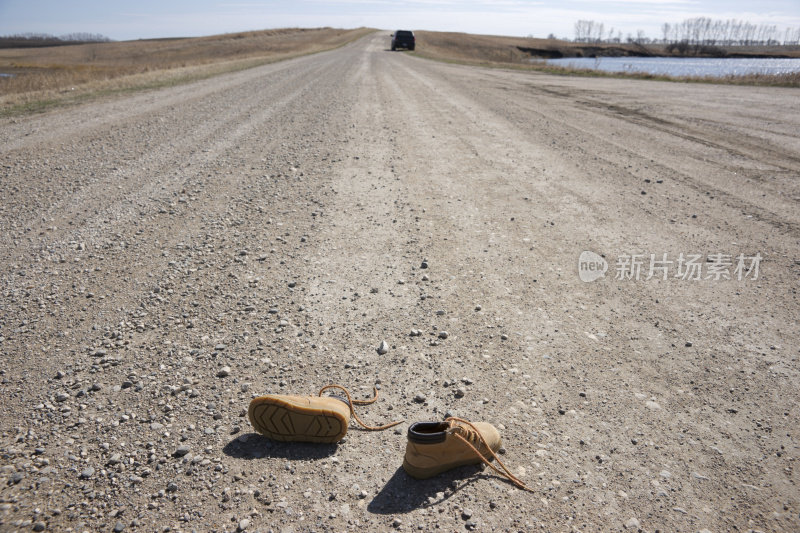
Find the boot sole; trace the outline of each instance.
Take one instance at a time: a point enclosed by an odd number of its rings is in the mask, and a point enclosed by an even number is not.
[[[463,466],[469,465],[480,464],[480,460],[469,459],[453,463],[448,463],[434,467],[424,468],[414,466],[404,459],[402,466],[408,475],[416,479],[427,479],[449,470]]]
[[[342,439],[346,434],[348,421],[339,413],[322,409],[308,408],[301,407],[277,398],[267,396],[253,399],[248,410],[248,416],[253,427],[264,436],[277,441],[292,441],[322,443],[334,443]]]

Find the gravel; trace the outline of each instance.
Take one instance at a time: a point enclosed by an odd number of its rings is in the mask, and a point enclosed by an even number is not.
[[[798,221],[796,171],[799,96],[789,89],[568,77],[438,63],[386,51],[386,31],[351,46],[183,85],[115,96],[31,115],[0,118],[0,262],[3,425],[0,429],[0,531],[67,531],[270,531],[432,531],[620,530],[638,516],[640,529],[795,531],[799,503],[796,491],[798,373],[796,311]],[[355,399],[371,399],[373,384],[381,385],[377,402],[354,407],[366,424],[442,420],[447,413],[494,424],[502,434],[505,464],[535,491],[518,491],[488,469],[467,466],[421,482],[402,472],[405,430],[370,432],[352,428],[337,447],[271,442],[252,432],[246,410],[252,397],[268,393],[313,395],[329,382],[347,386]],[[765,255],[759,280],[646,280],[649,255],[639,281],[613,279],[619,254],[665,254]],[[607,277],[588,284],[577,278],[577,258],[584,249],[606,254]],[[639,195],[643,178],[665,182]]]

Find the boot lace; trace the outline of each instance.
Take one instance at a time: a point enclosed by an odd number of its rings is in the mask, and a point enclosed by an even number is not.
[[[523,490],[534,492],[533,489],[528,486],[512,473],[492,450],[479,431],[471,422],[457,417],[449,417],[444,421],[449,423],[450,427],[447,432],[459,439],[471,449],[482,461],[486,465],[499,475],[505,478],[517,487]],[[478,449],[476,445],[481,446],[487,451],[490,458],[495,460],[501,469],[494,466]]]
[[[351,396],[350,392],[343,386],[336,384],[332,384],[324,387],[319,391],[318,395],[322,396],[323,392],[330,389],[334,389],[341,390],[347,398],[351,416],[365,429],[371,431],[381,431],[395,426],[404,422],[402,420],[379,426],[369,426],[362,421],[354,411],[354,405],[368,405],[374,403],[378,397],[378,392],[376,387],[373,387],[374,395],[372,399],[366,400],[354,400]]]

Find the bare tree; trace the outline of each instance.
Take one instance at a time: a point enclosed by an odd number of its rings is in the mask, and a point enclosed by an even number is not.
[[[665,23],[660,27],[662,36],[660,42],[666,45],[673,44],[681,44],[680,50],[688,50],[691,45],[697,52],[702,46],[776,45],[800,44],[800,28],[785,28],[781,40],[781,33],[776,25],[754,24],[734,19],[716,20],[706,17],[686,19],[679,23]],[[615,36],[613,27],[606,34],[604,24],[591,20],[580,20],[575,23],[575,42],[622,42],[622,31]],[[630,43],[644,44],[660,41],[648,37],[643,30],[637,30],[635,39],[629,32],[626,40]]]

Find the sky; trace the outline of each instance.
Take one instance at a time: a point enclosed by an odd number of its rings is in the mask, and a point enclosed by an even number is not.
[[[31,32],[58,35],[81,32],[99,34],[118,40],[169,37],[185,37],[284,27],[319,27],[354,28],[362,26],[384,29],[451,31],[501,35],[546,37],[551,33],[559,37],[574,38],[574,23],[579,20],[593,20],[626,35],[643,29],[649,37],[659,37],[662,23],[676,23],[688,18],[738,19],[757,24],[775,24],[781,31],[786,27],[800,28],[800,0],[501,0],[491,1],[469,0],[304,0],[283,1],[262,0],[0,0],[0,36]]]

